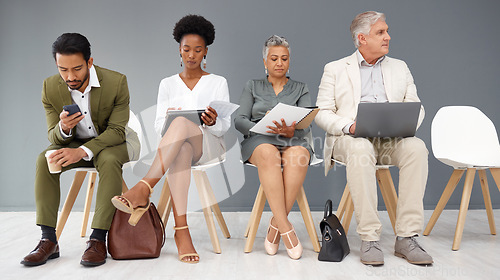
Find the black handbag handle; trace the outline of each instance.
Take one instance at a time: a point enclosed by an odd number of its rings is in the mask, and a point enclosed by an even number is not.
[[[332,202],[329,198],[326,202],[324,210],[324,218],[326,218],[331,215],[332,215]]]

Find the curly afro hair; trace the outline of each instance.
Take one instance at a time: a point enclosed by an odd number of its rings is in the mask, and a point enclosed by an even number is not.
[[[184,17],[177,22],[174,28],[173,33],[174,38],[179,44],[181,41],[183,36],[187,34],[197,34],[203,38],[207,46],[212,44],[215,38],[215,29],[212,23],[204,18],[203,16],[190,14]]]

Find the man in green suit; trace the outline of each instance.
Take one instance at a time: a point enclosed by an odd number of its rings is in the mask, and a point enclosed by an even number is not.
[[[59,74],[48,78],[43,82],[42,101],[45,110],[48,129],[48,138],[52,145],[39,155],[36,163],[35,194],[37,216],[36,223],[42,228],[42,237],[36,248],[20,262],[28,267],[44,264],[47,260],[59,257],[59,250],[55,230],[60,199],[60,173],[53,174],[49,172],[45,151],[57,150],[49,156],[49,160],[62,166],[62,172],[77,167],[95,167],[99,174],[96,206],[92,226],[93,231],[87,244],[87,248],[82,257],[81,264],[85,266],[97,266],[105,263],[107,253],[105,239],[111,223],[115,209],[110,201],[113,196],[121,194],[122,184],[122,165],[127,162],[132,151],[127,151],[126,134],[125,128],[129,119],[129,92],[125,75],[93,65],[93,59],[90,55],[90,44],[85,36],[77,33],[64,33],[52,44],[52,50]],[[63,105],[77,104],[81,112],[70,115],[68,111],[63,110]]]

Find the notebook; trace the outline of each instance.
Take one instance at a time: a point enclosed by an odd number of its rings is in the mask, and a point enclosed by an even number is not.
[[[317,107],[300,107],[279,103],[270,111],[249,130],[253,132],[266,135],[276,135],[266,132],[270,129],[266,127],[269,126],[275,127],[274,120],[281,124],[281,119],[285,120],[286,125],[291,125],[295,120],[296,124],[295,129],[304,129],[308,127],[314,119],[319,110]]]

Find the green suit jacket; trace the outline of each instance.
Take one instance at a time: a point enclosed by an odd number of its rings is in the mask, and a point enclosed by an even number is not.
[[[90,101],[91,117],[98,135],[97,137],[85,143],[85,147],[89,148],[95,156],[105,148],[122,144],[126,139],[125,127],[129,119],[129,94],[126,76],[120,73],[99,67],[94,65],[100,85],[100,87],[92,88],[90,94]],[[74,140],[76,127],[73,129],[71,138],[64,139],[60,133],[59,122],[59,116],[63,109],[63,106],[72,104],[71,95],[66,84],[59,74],[47,78],[44,82],[42,93],[42,101],[46,114],[46,118],[48,130],[48,139],[52,144],[61,145],[65,145]]]

